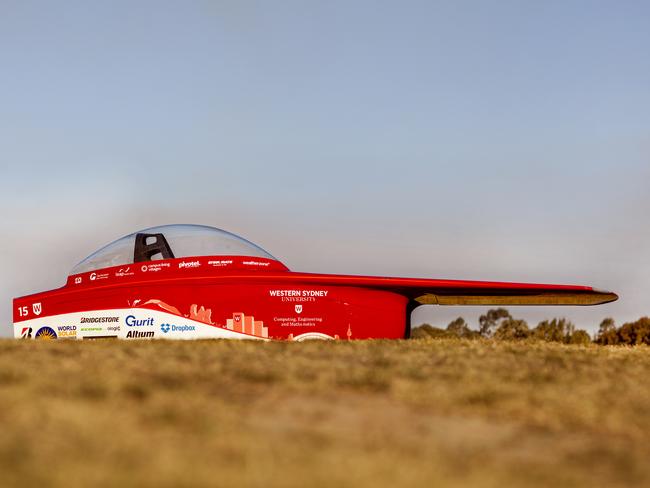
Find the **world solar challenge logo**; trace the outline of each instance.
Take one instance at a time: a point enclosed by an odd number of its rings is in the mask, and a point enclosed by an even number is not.
[[[46,327],[41,327],[36,333],[35,335],[35,339],[48,340],[52,340],[57,339],[57,335],[55,331],[51,327],[45,326]]]

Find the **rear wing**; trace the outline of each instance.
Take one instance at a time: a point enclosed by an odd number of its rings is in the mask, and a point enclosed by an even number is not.
[[[595,290],[557,291],[540,289],[536,290],[522,290],[512,289],[505,292],[501,290],[474,290],[470,289],[459,293],[425,293],[413,299],[420,304],[485,306],[510,305],[569,305],[580,306],[605,304],[619,299],[615,293]]]
[[[612,302],[619,298],[614,292],[598,290],[587,286],[497,282],[402,278],[313,274],[303,273],[288,274],[297,281],[318,284],[357,286],[389,291],[403,295],[419,304],[446,305],[491,306],[506,305],[570,305],[574,306],[597,305]]]

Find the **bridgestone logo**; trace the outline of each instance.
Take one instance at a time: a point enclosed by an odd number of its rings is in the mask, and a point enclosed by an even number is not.
[[[83,324],[84,323],[115,323],[119,322],[119,317],[82,317],[80,322]]]

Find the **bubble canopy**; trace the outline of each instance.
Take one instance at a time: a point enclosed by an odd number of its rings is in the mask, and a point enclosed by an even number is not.
[[[139,262],[173,258],[181,258],[203,256],[241,256],[265,258],[278,261],[274,257],[260,247],[245,239],[229,232],[213,227],[198,225],[176,224],[149,228],[123,237],[105,246],[89,256],[78,264],[71,270],[70,275],[74,275],[109,267],[131,264]]]

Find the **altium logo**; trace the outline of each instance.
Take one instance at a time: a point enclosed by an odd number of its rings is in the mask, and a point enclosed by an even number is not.
[[[154,331],[147,331],[129,330],[126,337],[129,338],[153,338],[154,336]]]

